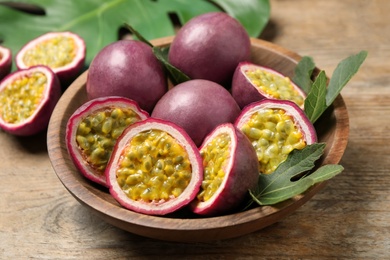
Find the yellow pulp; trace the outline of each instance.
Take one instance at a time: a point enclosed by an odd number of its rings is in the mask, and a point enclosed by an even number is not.
[[[204,179],[201,186],[201,189],[197,197],[201,201],[206,201],[210,199],[218,189],[224,179],[225,175],[225,166],[229,159],[230,153],[229,149],[231,140],[230,136],[224,133],[217,136],[210,142],[201,150],[201,155],[203,159],[204,173]]]
[[[135,136],[124,150],[120,160],[117,172],[117,182],[130,199],[149,202],[154,201],[165,201],[179,196],[189,184],[192,174],[192,167],[185,149],[171,136],[166,132],[158,130],[150,130],[139,133]]]
[[[26,51],[23,57],[23,62],[28,66],[41,65],[45,65],[51,68],[57,68],[62,67],[72,62],[76,55],[77,51],[77,47],[75,41],[70,37],[63,36],[59,36],[44,41],[39,43],[33,48]]]
[[[129,108],[120,108],[108,107],[95,112],[89,115],[81,121],[77,129],[76,138],[77,143],[85,159],[93,168],[102,173],[103,173],[105,169],[117,139],[122,133],[126,127],[140,120],[140,118],[138,114]]]
[[[294,119],[283,110],[279,109],[264,109],[253,114],[250,119],[241,129],[250,140],[256,151],[259,162],[259,173],[269,174],[276,170],[280,163],[286,160],[289,153],[294,149],[303,149],[306,145],[302,132],[295,124]]]
[[[32,73],[21,77],[15,80],[11,83],[6,86],[0,93],[0,115],[5,122],[12,124],[17,124],[22,122],[29,118],[34,112],[36,110],[42,99],[47,80],[45,74],[38,72],[34,72]]]
[[[295,88],[291,82],[290,78],[286,77],[282,77],[264,70],[258,69],[254,70],[249,70],[245,71],[246,75],[256,87],[260,89],[263,92],[269,95],[275,99],[285,100],[289,100],[295,103],[299,106],[302,107],[304,103],[304,98]]]

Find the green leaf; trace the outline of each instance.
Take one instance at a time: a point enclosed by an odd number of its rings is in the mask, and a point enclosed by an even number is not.
[[[163,64],[167,71],[170,79],[174,86],[175,85],[190,80],[190,78],[178,69],[169,63],[168,58],[168,54],[169,50],[168,46],[167,48],[153,47],[153,52],[154,54],[157,58]]]
[[[80,35],[86,41],[87,49],[86,65],[88,66],[95,55],[106,45],[119,39],[119,32],[125,22],[130,24],[140,32],[145,38],[149,40],[175,34],[175,26],[170,18],[170,14],[176,14],[181,24],[185,23],[193,17],[207,12],[224,11],[239,20],[248,31],[251,36],[257,37],[269,19],[269,2],[264,0],[247,0],[243,1],[221,0],[215,2],[204,0],[189,1],[177,0],[161,0],[155,1],[147,0],[21,0],[19,1],[0,1],[0,41],[5,46],[11,49],[14,55],[25,44],[31,40],[49,31],[71,31]],[[8,6],[16,5],[21,3],[37,5],[44,10],[44,15],[38,15],[27,13]]]
[[[333,102],[340,93],[343,88],[353,76],[356,74],[367,55],[367,51],[362,51],[357,54],[349,56],[340,62],[336,68],[327,87],[327,79],[324,71],[321,71],[313,83],[311,77],[313,71],[315,67],[313,60],[309,57],[303,57],[296,67],[293,81],[301,87],[308,94],[305,100],[305,104],[304,109],[305,113],[313,124]]]
[[[309,178],[313,180],[315,185],[316,182],[317,183],[319,183],[328,180],[332,178],[343,171],[344,170],[343,166],[339,165],[331,164],[327,164],[329,165],[324,165],[308,176],[304,178]]]
[[[147,44],[152,47],[152,50],[156,58],[162,63],[165,68],[167,73],[168,73],[168,76],[173,84],[174,85],[190,80],[191,79],[177,68],[170,64],[168,58],[169,51],[169,47],[156,47],[154,46],[147,40],[136,30],[131,26],[126,23],[125,22],[125,27],[132,33],[141,41]]]
[[[308,56],[304,56],[298,63],[295,69],[295,73],[293,78],[293,82],[299,86],[305,93],[309,93],[311,89],[311,87],[313,83],[311,79],[312,73],[315,67],[315,64],[312,58]]]
[[[342,89],[348,82],[357,72],[367,56],[367,51],[362,51],[357,54],[350,56],[340,62],[333,73],[328,86],[328,90],[326,98],[326,102],[327,106],[331,105],[336,98],[338,96]]]
[[[269,19],[271,6],[270,5],[269,0],[261,0],[257,1],[247,0],[239,0],[241,1],[233,0],[215,0],[211,1],[221,6],[223,10],[230,14],[234,14],[234,15],[246,29],[249,34],[254,37],[258,37],[261,33],[267,24]]]
[[[305,100],[304,107],[304,111],[307,116],[312,123],[314,123],[322,114],[326,109],[327,108],[326,101],[326,91],[327,79],[326,75],[324,71],[321,71],[315,80],[315,81],[312,86],[310,91]]]
[[[124,24],[125,28],[126,28],[141,41],[147,44],[151,47],[154,47],[148,40],[143,37],[143,35],[142,35],[130,25],[126,23]]]
[[[258,186],[255,191],[251,191],[250,193],[254,201],[261,205],[271,205],[288,199],[303,192],[315,183],[313,179],[309,178],[301,178],[296,181],[292,181],[293,178],[312,169],[316,160],[322,155],[325,147],[325,143],[317,143],[307,146],[301,150],[293,150],[285,161],[271,174],[260,174],[259,179]]]

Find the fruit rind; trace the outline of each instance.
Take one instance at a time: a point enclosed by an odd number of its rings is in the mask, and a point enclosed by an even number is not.
[[[23,57],[26,51],[32,48],[37,44],[41,42],[58,36],[62,36],[71,37],[75,42],[77,47],[77,51],[74,58],[72,62],[64,66],[56,68],[51,68],[58,77],[62,85],[65,86],[71,82],[79,75],[82,70],[84,66],[85,59],[86,53],[86,46],[84,40],[78,35],[72,32],[68,31],[62,32],[49,32],[39,36],[32,40],[22,47],[16,55],[15,60],[16,65],[18,69],[24,69],[29,67],[23,61]]]
[[[205,136],[211,132],[217,125],[230,122],[233,123],[241,111],[238,105],[228,91],[221,85],[208,80],[194,79],[177,85],[166,93],[157,103],[151,115],[153,117],[173,122],[186,130],[189,135],[194,141],[197,146],[200,146]]]
[[[66,133],[65,137],[68,151],[72,160],[83,176],[90,180],[99,184],[103,186],[108,187],[104,173],[102,174],[97,174],[93,168],[89,164],[85,162],[81,154],[76,141],[76,134],[79,124],[85,117],[89,115],[95,111],[102,109],[106,107],[125,108],[129,108],[138,114],[138,115],[142,121],[149,117],[149,114],[141,109],[137,103],[133,100],[117,96],[109,96],[107,97],[97,98],[86,102],[80,106],[77,110],[73,112],[67,123]]]
[[[0,81],[7,75],[10,73],[12,65],[12,54],[11,50],[5,47],[1,46],[0,47]]]
[[[25,75],[29,75],[34,72],[41,72],[46,76],[47,80],[44,90],[42,99],[39,104],[35,109],[32,115],[29,116],[28,119],[16,124],[9,123],[5,122],[0,116],[0,127],[7,132],[14,135],[23,136],[27,136],[34,135],[44,130],[48,125],[50,118],[55,106],[59,99],[61,95],[61,88],[60,83],[57,77],[50,68],[44,66],[38,65],[40,66],[34,66],[29,68],[16,71],[9,74],[1,81],[0,86],[0,93],[9,84],[15,80],[15,79]]]
[[[153,215],[165,215],[173,212],[189,204],[195,197],[199,189],[202,179],[202,170],[203,172],[202,160],[199,151],[186,132],[178,126],[168,121],[151,118],[149,118],[143,121],[138,122],[127,128],[117,142],[110,160],[106,169],[106,177],[110,192],[115,199],[125,208],[141,213]],[[130,199],[126,195],[122,190],[117,182],[116,173],[118,166],[118,162],[121,156],[123,149],[136,134],[150,129],[165,131],[175,139],[188,153],[192,168],[192,175],[191,180],[187,187],[179,197],[162,202],[147,203]]]
[[[280,108],[285,110],[289,114],[296,118],[300,128],[301,128],[306,135],[305,137],[307,142],[310,144],[317,142],[317,135],[315,129],[310,121],[305,114],[303,110],[294,103],[290,101],[284,100],[277,100],[266,99],[253,103],[243,109],[241,113],[236,120],[235,125],[240,129],[243,123],[247,121],[248,117],[250,117],[252,113],[260,109],[267,108]]]
[[[123,96],[135,100],[142,109],[150,113],[159,99],[165,94],[168,89],[167,79],[162,65],[154,55],[151,47],[145,43],[137,40],[130,40],[124,39],[108,45],[99,52],[92,61],[88,71],[86,86],[87,94],[89,99],[107,96]]]
[[[240,61],[250,60],[250,37],[244,28],[238,21],[227,14],[222,12],[210,12],[193,18],[184,25],[178,32],[172,42],[169,53],[169,62],[187,75],[192,79],[204,79],[213,81],[226,87],[230,84],[234,70]]]
[[[277,71],[267,67],[256,64],[246,61],[239,63],[233,75],[232,86],[232,90],[231,88],[232,95],[242,110],[246,106],[253,102],[259,101],[265,99],[275,99],[273,96],[268,94],[254,86],[245,74],[244,71],[250,69],[250,70],[259,69],[265,71],[280,77],[285,78],[286,76]],[[290,81],[291,84],[298,93],[304,99],[306,96],[305,92],[298,86],[294,82]],[[303,108],[303,104],[299,107]]]
[[[279,100],[263,99],[263,100],[252,103],[244,108],[242,112],[235,122],[235,126],[244,132],[246,132],[243,128],[250,120],[252,116],[259,111],[268,109],[275,110],[282,110],[287,115],[292,117],[294,126],[298,128],[300,133],[302,134],[305,145],[309,145],[317,142],[317,136],[316,131],[313,125],[307,117],[302,109],[293,102],[285,100]],[[260,173],[271,173],[269,172],[263,172],[259,163],[259,169]],[[278,142],[277,146],[279,146],[279,139],[276,139]],[[271,147],[270,144],[267,148]],[[269,130],[267,129],[261,129],[264,130]],[[254,138],[257,140],[258,137]],[[260,164],[260,158],[259,161]]]
[[[217,136],[222,133],[227,133],[231,138],[231,142],[230,153],[227,164],[224,168],[225,174],[224,179],[219,188],[209,200],[203,201],[196,199],[191,203],[191,207],[194,213],[208,216],[226,214],[226,213],[236,209],[248,195],[248,190],[255,188],[257,184],[259,176],[258,171],[258,163],[255,150],[246,136],[230,122],[226,124],[222,124],[217,127],[207,136],[199,149],[201,152],[203,148]]]

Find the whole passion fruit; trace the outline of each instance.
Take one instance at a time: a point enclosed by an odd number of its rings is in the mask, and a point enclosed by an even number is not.
[[[207,80],[198,79],[187,81],[179,84],[167,92],[157,103],[151,115],[152,117],[170,121],[184,128],[193,140],[197,146],[201,145],[204,137],[212,131],[217,125],[230,122],[233,123],[241,111],[239,107],[233,98],[227,90],[219,84]]]
[[[14,72],[5,77],[0,84],[0,128],[14,135],[26,136],[36,134],[42,131],[48,126],[49,120],[54,108],[60,97],[61,93],[61,87],[58,79],[51,69],[45,66],[35,66],[28,69],[20,70]]]
[[[95,182],[107,187],[106,178],[104,174],[107,164],[117,139],[121,135],[125,128],[134,123],[148,118],[149,114],[139,108],[138,104],[134,101],[123,97],[109,96],[110,97],[97,98],[87,102],[77,109],[68,120],[66,132],[66,143],[68,151],[75,165],[85,177]]]
[[[132,40],[120,40],[105,47],[97,54],[91,63],[88,74],[86,86],[88,97],[91,99],[107,96],[123,96],[135,100],[140,106],[140,107],[150,113],[157,101],[164,95],[167,90],[167,80],[164,72],[163,67],[154,55],[150,46],[140,41]]]
[[[204,79],[216,82],[226,87],[230,84],[233,73],[240,61],[250,60],[250,37],[244,28],[238,21],[227,14],[222,12],[210,12],[193,18],[185,24],[177,33],[171,44],[169,52],[169,62],[193,79]]]
[[[287,77],[276,71],[269,68],[248,62],[241,62],[237,67],[233,75],[232,88],[231,92],[240,107],[243,108],[250,103],[264,99],[272,99],[289,100],[295,103],[300,107],[303,108],[306,95],[303,90],[291,81],[289,77]]]
[[[190,203],[195,197],[199,190],[203,174],[202,160],[198,149],[183,129],[173,123],[156,119],[150,118],[133,125],[126,129],[123,134],[118,140],[106,170],[107,181],[112,195],[118,202],[126,208],[141,213],[153,215],[164,215],[175,211]]]
[[[85,42],[81,37],[74,33],[70,32],[49,32],[38,37],[28,43],[20,49],[15,58],[16,65],[19,69],[23,69],[37,65],[44,65],[50,67],[58,77],[62,85],[65,86],[74,80],[80,73],[84,66],[86,51]]]
[[[259,173],[270,174],[275,171],[279,164],[285,161],[290,152],[295,149],[302,149],[307,145],[317,142],[317,135],[314,127],[303,111],[294,103],[290,101],[265,99],[260,101],[252,103],[243,109],[242,113],[237,119],[235,126],[239,129],[248,137],[256,151],[259,164]]]
[[[219,126],[211,133],[206,137],[200,148],[200,153],[203,159],[204,173],[203,181],[199,192],[196,199],[190,204],[195,213],[203,215],[220,215],[236,209],[240,204],[248,195],[248,190],[256,188],[259,176],[258,169],[258,162],[255,150],[247,137],[231,123],[227,123]]]
[[[1,46],[0,47],[0,81],[7,75],[10,73],[12,65],[12,55],[11,50],[5,47]]]

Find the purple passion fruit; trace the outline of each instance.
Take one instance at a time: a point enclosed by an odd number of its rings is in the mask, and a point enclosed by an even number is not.
[[[50,118],[55,106],[59,99],[61,94],[61,87],[58,79],[54,73],[47,66],[35,66],[28,69],[20,70],[14,72],[5,77],[0,84],[0,128],[14,135],[26,136],[36,134],[44,130],[48,125]]]
[[[97,54],[91,63],[88,74],[86,86],[87,92],[89,99],[107,96],[123,96],[135,100],[140,106],[140,107],[150,113],[157,101],[164,95],[167,90],[167,80],[164,72],[163,67],[154,55],[150,46],[140,41],[132,40],[120,40],[105,47]]]
[[[7,75],[10,73],[12,65],[12,57],[11,50],[5,47],[1,46],[0,47],[0,81]]]
[[[241,111],[238,105],[228,91],[219,84],[206,80],[196,79],[198,80],[192,80],[179,84],[167,92],[157,103],[151,115],[152,117],[170,121],[185,129],[197,146],[201,145],[204,137],[212,131],[217,125],[230,122],[233,123]]]
[[[25,45],[17,54],[15,59],[18,69],[23,69],[37,65],[44,65],[50,67],[57,76],[63,85],[68,84],[78,76],[83,68],[85,60],[86,49],[84,40],[79,36],[71,32],[50,32],[36,38]]]
[[[203,181],[199,192],[196,199],[191,204],[192,208],[195,213],[203,215],[220,215],[236,209],[239,205],[248,195],[248,190],[255,188],[257,184],[259,176],[258,169],[258,162],[255,150],[247,137],[231,123],[220,125],[211,133],[206,137],[200,149],[200,153],[203,159],[204,173]]]
[[[128,209],[145,214],[156,215],[164,215],[175,211],[190,203],[195,197],[199,190],[203,174],[202,160],[198,150],[194,143],[183,129],[170,122],[150,118],[127,128],[117,142],[106,170],[107,181],[112,195],[121,205]]]
[[[256,151],[259,164],[259,173],[266,174],[270,174],[275,171],[279,164],[286,160],[289,153],[295,149],[302,149],[307,145],[317,142],[317,135],[314,127],[303,111],[294,103],[290,101],[274,100],[263,99],[265,100],[252,103],[243,109],[242,113],[237,119],[235,126],[239,129],[248,137]]]
[[[210,80],[225,86],[229,85],[235,69],[240,61],[250,60],[250,39],[248,34],[242,25],[236,20],[227,14],[222,12],[213,12],[197,16],[186,23],[177,33],[170,47],[169,54],[169,62],[187,75],[192,79],[203,79]]]
[[[110,97],[99,98],[88,101],[76,110],[68,120],[66,132],[66,142],[68,151],[75,165],[85,177],[95,182],[107,187],[106,180],[104,173],[116,141],[126,127],[139,121],[144,120],[149,117],[148,113],[140,109],[138,105],[135,101],[121,97],[110,96]]]
[[[302,108],[303,108],[306,95],[304,92],[287,77],[278,72],[268,68],[248,62],[241,62],[237,67],[233,75],[232,88],[232,94],[240,107],[243,108],[250,103],[264,99],[273,99],[288,100],[292,101]]]

